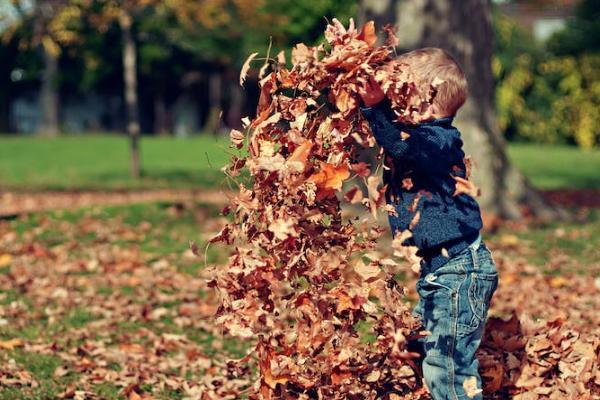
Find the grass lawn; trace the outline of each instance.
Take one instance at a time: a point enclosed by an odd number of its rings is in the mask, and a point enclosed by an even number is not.
[[[600,189],[600,150],[584,151],[572,146],[560,146],[518,143],[511,143],[508,149],[509,155],[516,165],[526,176],[530,178],[535,186],[545,189],[576,188],[576,189],[587,188]]]
[[[125,136],[69,136],[52,139],[32,137],[12,137],[0,136],[0,188],[44,190],[49,189],[98,189],[211,187],[224,182],[220,169],[228,160],[230,151],[227,139],[207,135],[186,139],[143,137],[141,144],[142,165],[144,176],[141,180],[135,181],[129,178],[128,140]],[[510,144],[509,154],[519,168],[539,187],[545,189],[570,188],[600,188],[600,151],[582,151],[574,147],[524,144]]]
[[[230,150],[226,139],[207,135],[186,139],[181,139],[154,137],[143,137],[141,141],[141,160],[143,172],[143,178],[137,182],[129,177],[129,164],[128,141],[125,136],[67,136],[54,139],[31,137],[0,137],[0,188],[31,189],[37,190],[50,189],[106,189],[188,187],[208,187],[217,185],[224,181],[220,169],[228,160]]]

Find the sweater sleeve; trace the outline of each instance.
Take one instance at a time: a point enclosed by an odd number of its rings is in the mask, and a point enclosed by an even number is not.
[[[390,115],[388,110],[390,109],[389,101],[385,100],[373,107],[361,107],[361,111],[367,120],[372,131],[379,145],[382,146],[386,153],[393,158],[399,159],[402,158],[407,158],[414,149],[411,149],[411,139],[403,140],[401,136],[401,131]]]
[[[447,173],[453,164],[462,162],[464,154],[461,150],[462,142],[457,136],[451,134],[455,129],[428,124],[424,124],[417,127],[408,127],[404,130],[411,136],[403,139],[401,134],[402,130],[402,125],[394,121],[389,102],[387,99],[373,107],[361,107],[362,112],[369,123],[371,129],[379,145],[383,147],[387,155],[393,158],[408,161],[418,170],[426,174],[431,173]]]

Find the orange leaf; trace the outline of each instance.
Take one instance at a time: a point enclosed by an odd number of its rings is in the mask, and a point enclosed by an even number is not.
[[[347,165],[340,165],[336,167],[335,165],[327,163],[322,163],[320,171],[317,172],[308,179],[309,182],[314,182],[319,188],[328,189],[341,190],[343,181],[349,177],[350,173]]]
[[[143,399],[137,392],[133,391],[131,391],[129,395],[128,400],[141,400]]]
[[[333,372],[331,376],[332,384],[334,385],[338,385],[342,383],[345,380],[352,377],[352,373],[347,371],[345,372]]]
[[[134,344],[122,343],[119,345],[119,349],[124,352],[129,353],[144,353],[145,349],[143,345],[132,343]]]
[[[24,344],[22,340],[17,338],[13,338],[15,339],[11,339],[4,341],[0,341],[0,349],[11,350],[12,350],[16,347],[24,346],[22,345]]]
[[[264,381],[271,389],[275,389],[278,383],[283,384],[289,381],[289,376],[284,375],[278,376],[273,376],[270,370],[271,369],[267,369],[263,371],[263,377]]]
[[[367,43],[370,47],[374,46],[377,40],[377,36],[375,30],[375,26],[374,21],[367,21],[363,26],[360,33],[357,37],[357,39],[361,40]]]
[[[287,161],[290,162],[301,162],[305,167],[309,155],[313,145],[311,141],[307,140],[300,145],[294,150],[290,156]]]

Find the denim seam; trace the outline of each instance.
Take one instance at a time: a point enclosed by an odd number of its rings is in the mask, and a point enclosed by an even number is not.
[[[473,261],[466,260],[458,262],[452,266],[460,267],[464,267],[463,268],[473,263],[471,262]],[[482,261],[482,259],[478,257],[478,261]],[[484,257],[483,261],[487,260]],[[494,260],[490,258],[490,260],[491,260],[493,261]]]
[[[477,276],[475,272],[471,277],[471,282],[469,286],[467,294],[468,294],[468,302],[475,319],[476,319],[480,322],[476,325],[478,326],[482,321],[482,317],[478,313],[476,309],[477,308],[475,303],[477,302],[475,296],[477,280]],[[473,324],[473,319],[470,323]],[[472,325],[473,329],[476,327]]]
[[[464,278],[460,281],[456,290],[452,292],[452,318],[451,331],[450,333],[451,337],[448,352],[449,353],[447,358],[448,362],[448,375],[449,383],[454,399],[458,400],[458,395],[456,392],[455,384],[454,355],[457,337],[458,323],[458,303],[460,290],[466,279],[466,274],[463,274]],[[458,267],[466,273],[465,269],[462,265]]]
[[[451,394],[453,398],[457,400],[458,398],[455,387],[455,383],[454,381],[455,377],[454,364],[454,350],[456,338],[457,331],[458,311],[458,292],[452,292],[452,322],[450,336],[450,340],[447,357],[448,369],[448,379],[449,385],[451,389]]]

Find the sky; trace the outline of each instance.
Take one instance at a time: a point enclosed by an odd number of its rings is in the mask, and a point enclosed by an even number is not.
[[[8,26],[17,19],[19,14],[17,10],[13,4],[14,0],[0,0],[0,32],[4,30]],[[23,10],[28,10],[32,8],[33,2],[35,0],[17,0]]]

